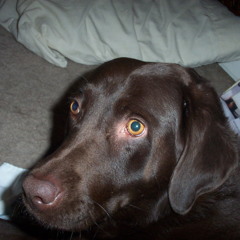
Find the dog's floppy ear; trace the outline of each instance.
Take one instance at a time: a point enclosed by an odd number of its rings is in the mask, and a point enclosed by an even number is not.
[[[192,207],[196,199],[201,195],[212,191],[220,186],[227,179],[229,175],[237,165],[237,148],[235,140],[235,135],[228,128],[227,121],[223,114],[219,99],[214,90],[199,76],[193,70],[189,70],[190,76],[190,82],[184,83],[185,89],[183,94],[188,104],[187,115],[183,121],[185,136],[185,145],[182,153],[174,170],[169,187],[169,198],[172,209],[179,214],[186,214]]]

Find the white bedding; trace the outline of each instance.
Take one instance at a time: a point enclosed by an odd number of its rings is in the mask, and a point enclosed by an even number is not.
[[[97,64],[118,57],[131,57],[146,61],[173,62],[192,67],[215,62],[223,62],[240,60],[240,18],[233,15],[216,0],[99,0],[0,0],[0,24],[13,33],[17,40],[29,49],[53,64],[63,67],[67,65],[67,58],[83,64]]]
[[[233,80],[236,81],[240,80],[240,59],[239,61],[235,61],[231,62],[222,63],[218,64],[229,74],[227,75],[230,75]]]

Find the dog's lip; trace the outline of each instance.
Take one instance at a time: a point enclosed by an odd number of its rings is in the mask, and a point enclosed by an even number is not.
[[[39,211],[39,208],[36,208],[32,202],[28,200],[24,193],[22,195],[22,200],[28,212],[28,214],[32,216],[38,222],[44,226],[48,226],[54,229],[66,231],[77,231],[75,232],[87,230],[90,227],[94,225],[94,221],[91,217],[90,214],[84,215],[86,216],[77,217],[77,219],[66,219],[67,225],[66,224],[66,223],[62,225],[61,223],[65,221],[60,221],[56,222],[48,221],[48,218],[43,217],[43,211]],[[48,203],[44,210],[48,211],[52,204]]]

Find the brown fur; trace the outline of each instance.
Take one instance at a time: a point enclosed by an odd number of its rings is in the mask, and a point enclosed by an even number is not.
[[[70,114],[70,130],[65,142],[58,150],[36,166],[26,178],[24,184],[24,201],[29,211],[40,222],[49,227],[71,231],[86,233],[89,239],[129,239],[173,240],[212,239],[240,239],[239,155],[238,143],[235,135],[229,128],[216,93],[210,85],[191,69],[187,69],[174,64],[148,63],[124,58],[107,62],[95,70],[87,80],[80,83],[79,91],[74,97],[80,106],[78,114]],[[126,125],[129,119],[138,119],[146,126],[143,136],[134,137],[126,133]]]

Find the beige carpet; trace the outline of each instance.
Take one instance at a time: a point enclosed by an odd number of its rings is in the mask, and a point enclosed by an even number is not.
[[[70,62],[67,68],[63,69],[54,66],[27,50],[12,37],[12,35],[0,27],[0,71],[1,75],[0,82],[0,163],[7,162],[25,168],[29,167],[35,162],[58,145],[63,137],[67,102],[66,92],[71,89],[74,82],[85,72],[91,70],[94,66],[86,66]],[[198,72],[209,79],[219,94],[221,93],[233,83],[230,77],[216,64],[196,68]]]

